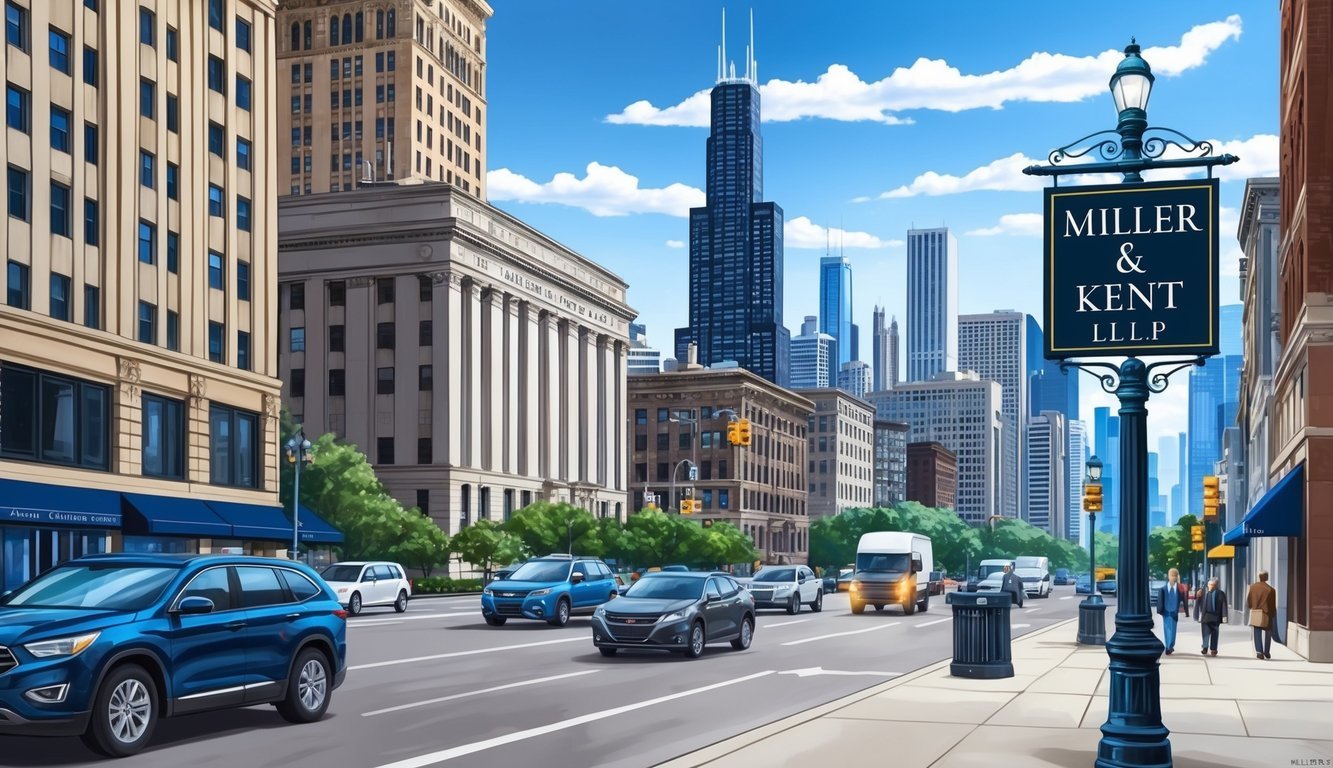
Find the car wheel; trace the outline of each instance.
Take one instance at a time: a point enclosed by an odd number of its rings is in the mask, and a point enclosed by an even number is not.
[[[86,745],[95,751],[111,757],[125,757],[139,753],[150,741],[158,719],[158,700],[156,686],[148,672],[138,665],[125,665],[112,670],[105,679],[95,698],[89,726],[83,738]]]
[[[299,724],[315,722],[323,717],[330,703],[332,691],[332,676],[327,658],[316,649],[308,648],[299,653],[292,667],[285,699],[276,705],[279,713],[288,722]]]
[[[613,657],[617,655],[619,649],[612,647],[600,647],[599,650],[602,656],[607,657]]]
[[[737,650],[745,650],[749,648],[752,642],[754,621],[750,616],[746,616],[742,622],[739,636],[731,642],[732,647]]]
[[[408,598],[406,591],[400,591],[400,592],[394,604],[394,608],[396,612],[401,613],[405,612],[407,610]]]
[[[924,600],[920,603],[918,607],[921,612],[928,612],[930,603],[930,596],[931,595],[927,594]]]
[[[487,624],[494,627],[504,626],[507,620],[508,619],[504,617],[488,615],[484,617]]]
[[[568,624],[570,616],[570,604],[568,600],[562,597],[558,600],[555,613],[548,623],[553,626],[562,627]]]
[[[909,599],[903,606],[904,615],[910,616],[914,614],[917,606],[915,600]]]
[[[822,604],[823,592],[821,591],[816,593],[816,599],[810,604],[811,611],[817,613],[822,611]]]
[[[851,610],[853,614],[859,615],[863,613],[865,608],[865,604],[854,600],[851,603]]]
[[[801,604],[799,600],[799,596],[797,594],[793,594],[789,601],[787,608],[788,615],[795,615],[799,613]]]
[[[704,625],[700,622],[696,622],[692,627],[690,633],[688,646],[684,652],[690,659],[698,658],[703,655],[705,644],[705,636]]]
[[[362,599],[359,592],[354,592],[349,599],[348,606],[348,611],[349,615],[355,616],[360,614],[362,609]]]

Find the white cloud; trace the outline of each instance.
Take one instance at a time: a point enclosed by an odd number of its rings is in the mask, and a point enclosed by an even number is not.
[[[678,240],[667,240],[665,244],[667,248],[674,249],[683,249],[685,245],[684,241]]]
[[[581,179],[568,172],[557,173],[549,182],[539,183],[504,168],[490,171],[487,176],[489,198],[494,201],[512,201],[543,204],[550,203],[580,208],[600,217],[620,216],[639,213],[656,213],[687,218],[689,208],[704,205],[705,196],[702,190],[677,182],[663,188],[644,188],[639,186],[639,179],[614,166],[592,162],[587,165],[585,176]]]
[[[981,108],[999,109],[1009,102],[1074,102],[1105,93],[1109,76],[1124,54],[1116,48],[1093,55],[1077,56],[1039,51],[1009,68],[980,74],[965,74],[944,60],[919,58],[909,67],[895,69],[891,75],[871,83],[863,80],[844,65],[833,64],[813,82],[772,80],[760,86],[764,121],[775,122],[812,118],[904,124],[912,121],[894,114],[905,110],[926,109],[955,112]],[[1159,77],[1171,77],[1203,65],[1210,54],[1228,41],[1239,39],[1243,28],[1240,15],[1230,15],[1224,20],[1198,25],[1183,34],[1178,45],[1146,48],[1142,54]],[[645,100],[635,101],[619,113],[607,116],[607,122],[622,124],[705,127],[709,124],[709,94],[705,89],[672,106],[660,108]]]
[[[787,247],[799,249],[851,248],[856,249],[876,249],[900,247],[904,244],[902,240],[885,240],[866,232],[848,231],[838,228],[826,228],[812,222],[808,217],[801,216],[786,221],[784,228],[784,243]]]
[[[1006,214],[1001,216],[997,225],[991,227],[976,229],[965,233],[965,235],[978,237],[1002,235],[1031,236],[1040,236],[1043,219],[1041,213],[1020,213],[1018,214]]]
[[[912,182],[881,193],[878,199],[887,199],[945,195],[984,190],[997,191],[1039,191],[1050,183],[1045,177],[1027,176],[1022,173],[1023,168],[1037,164],[1046,164],[1045,160],[1031,158],[1022,153],[1016,153],[972,170],[961,176],[930,171],[918,175]],[[1240,162],[1215,169],[1215,175],[1222,180],[1241,180],[1258,176],[1272,176],[1277,174],[1278,136],[1270,134],[1259,134],[1249,138],[1229,141],[1212,140],[1213,155],[1234,154],[1240,158]],[[1079,184],[1116,183],[1121,179],[1118,174],[1086,174],[1064,178],[1062,184]],[[1170,169],[1147,173],[1150,180],[1178,179],[1201,176],[1205,172],[1197,169]],[[1187,156],[1184,152],[1171,145],[1162,156],[1167,159]],[[1095,161],[1085,156],[1067,164],[1073,165]],[[855,201],[868,199],[860,196]]]

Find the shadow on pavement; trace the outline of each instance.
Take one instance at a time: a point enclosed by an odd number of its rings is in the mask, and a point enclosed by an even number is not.
[[[149,747],[141,754],[145,756],[186,743],[199,742],[238,733],[281,728],[300,728],[282,719],[272,706],[265,705],[246,709],[214,711],[159,721]],[[0,744],[4,757],[0,764],[8,766],[104,766],[133,764],[137,759],[132,757],[121,763],[99,755],[86,748],[77,737],[57,738],[6,737]],[[330,712],[323,721],[334,721],[335,715]]]
[[[536,632],[553,631],[562,629],[548,625],[545,621],[529,620],[512,620],[500,627],[491,627],[482,620],[478,614],[478,620],[474,622],[448,625],[444,630],[451,632],[455,631],[485,629],[501,637],[504,633],[519,632]],[[565,628],[591,628],[590,617],[571,617]]]
[[[591,654],[583,654],[570,657],[571,662],[608,666],[661,663],[707,663],[712,660],[734,655],[740,655],[742,652],[720,644],[715,647],[707,647],[703,655],[698,659],[690,659],[683,654],[663,650],[641,649],[621,649],[615,657],[604,657],[598,652]]]

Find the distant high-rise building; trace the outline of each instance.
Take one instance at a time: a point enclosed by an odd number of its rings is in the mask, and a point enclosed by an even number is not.
[[[873,390],[878,391],[892,387],[885,382],[888,378],[888,329],[886,325],[886,314],[883,307],[875,305],[872,312],[872,346]]]
[[[763,201],[763,159],[760,116],[760,99],[752,42],[742,77],[736,77],[735,66],[720,55],[717,83],[711,92],[711,132],[706,144],[706,205],[689,211],[689,325],[676,331],[676,354],[691,341],[697,344],[699,364],[708,366],[727,359],[781,387],[788,384],[790,333],[783,324],[783,211],[776,203]]]
[[[889,350],[888,363],[889,371],[887,388],[895,387],[901,382],[900,367],[900,337],[896,317],[891,319],[889,333]]]
[[[1160,455],[1155,452],[1148,452],[1148,476],[1147,480],[1148,488],[1147,495],[1150,530],[1154,523],[1154,512],[1158,511],[1157,506],[1160,484],[1158,475],[1160,470]]]
[[[906,500],[907,486],[907,449],[910,426],[905,423],[876,419],[874,423],[875,440],[874,457],[874,503],[876,507],[888,507]]]
[[[1118,471],[1119,459],[1119,417],[1111,414],[1108,407],[1099,407],[1094,409],[1094,454],[1102,461],[1103,511],[1097,518],[1097,530],[1118,534],[1119,526],[1119,486],[1117,481],[1120,476]]]
[[[1214,474],[1214,466],[1222,457],[1222,432],[1234,423],[1239,406],[1240,373],[1244,363],[1242,345],[1243,304],[1225,305],[1219,309],[1220,354],[1189,372],[1189,418],[1188,423],[1189,461],[1183,481],[1189,512],[1199,514],[1202,507],[1203,492],[1202,477]]]
[[[870,367],[867,363],[860,361],[851,361],[842,366],[838,373],[837,388],[849,393],[857,397],[865,397],[873,390],[872,372]]]
[[[1002,388],[1003,413],[1018,429],[1018,460],[1012,481],[1019,490],[1018,508],[1027,509],[1024,497],[1026,483],[1025,454],[1029,378],[1032,371],[1029,366],[1041,363],[1040,330],[1031,316],[1016,311],[1006,310],[958,317],[958,368],[977,372],[981,378],[999,382]]]
[[[946,228],[909,230],[907,237],[908,348],[907,379],[912,382],[926,381],[939,372],[958,370],[958,252],[957,241]]]
[[[1079,384],[1078,371],[1062,372],[1055,361],[1045,361],[1029,376],[1028,399],[1029,403],[1028,416],[1036,415],[1044,410],[1053,410],[1063,413],[1070,418],[1079,418]]]
[[[1046,531],[1056,538],[1068,537],[1066,494],[1068,490],[1067,456],[1068,446],[1068,424],[1063,413],[1046,411],[1026,421],[1027,442],[1026,501],[1025,516],[1029,523]]]
[[[824,256],[820,262],[819,305],[819,330],[835,339],[835,370],[854,359],[852,331],[852,272],[849,260],[841,256]]]
[[[805,316],[801,334],[790,341],[790,386],[794,389],[818,389],[827,388],[835,384],[832,363],[835,341],[832,336],[816,331],[817,323],[815,316]]]
[[[974,373],[942,372],[930,381],[906,383],[892,390],[873,393],[867,398],[876,406],[878,418],[908,423],[911,427],[909,442],[938,442],[957,455],[957,496],[955,509],[962,518],[974,523],[984,522],[992,514],[1015,518],[1017,511],[1017,489],[1012,487],[1012,478],[1016,478],[1013,424],[1002,415],[1001,388],[997,382],[982,379]]]
[[[813,518],[837,515],[846,509],[870,507],[874,500],[875,411],[870,403],[837,389],[795,390],[794,394],[809,400],[814,404],[814,412],[810,415],[806,432],[810,446],[806,454],[811,470],[809,474],[809,516]]]
[[[1080,420],[1073,420],[1068,423],[1068,440],[1066,486],[1067,520],[1066,527],[1068,540],[1081,543],[1086,547],[1085,534],[1087,527],[1083,524],[1082,495],[1082,486],[1085,480],[1088,439],[1086,423]]]
[[[487,22],[494,12],[486,0],[443,0],[421,3],[368,3],[363,0],[283,0],[277,4],[276,38],[256,38],[255,56],[267,56],[281,73],[272,80],[278,96],[268,104],[276,108],[277,131],[269,136],[278,158],[271,166],[280,196],[352,190],[366,182],[430,181],[444,183],[485,199],[488,104],[485,84],[487,68]]]
[[[958,466],[957,455],[937,442],[915,442],[907,444],[907,500],[917,502],[927,507],[942,509],[956,509],[958,486]]]
[[[1159,469],[1158,473],[1159,485],[1159,492],[1164,492],[1167,502],[1162,506],[1169,519],[1172,512],[1172,507],[1170,501],[1170,488],[1179,481],[1178,455],[1175,435],[1168,435],[1159,437],[1158,443]]]
[[[630,341],[626,363],[626,371],[628,375],[656,374],[662,371],[662,360],[660,350],[651,347],[648,343],[646,336],[646,328],[643,324],[629,323],[629,330]]]

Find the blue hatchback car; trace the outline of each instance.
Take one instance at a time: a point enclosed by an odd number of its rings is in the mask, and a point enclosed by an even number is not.
[[[619,590],[613,572],[601,559],[556,554],[528,560],[505,579],[492,582],[482,592],[482,612],[487,623],[492,626],[503,626],[510,617],[544,620],[554,626],[565,626],[573,612],[591,613],[596,607],[616,597]]]
[[[80,735],[93,750],[115,758],[135,754],[148,744],[159,718],[217,709],[271,703],[288,722],[305,723],[321,719],[346,672],[346,613],[328,586],[308,567],[289,561],[245,556],[104,554],[86,557],[60,565],[0,599],[0,734],[35,736]]]

